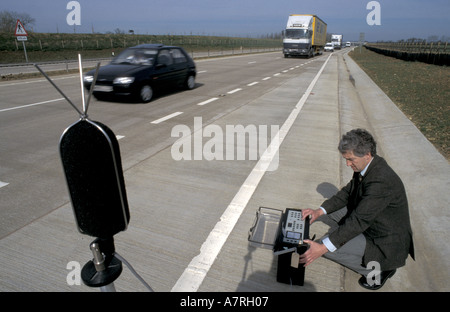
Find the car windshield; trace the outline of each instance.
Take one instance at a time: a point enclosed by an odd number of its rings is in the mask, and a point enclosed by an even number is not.
[[[155,57],[158,52],[158,49],[127,49],[116,57],[112,62],[112,64],[123,64],[144,65],[153,65]]]

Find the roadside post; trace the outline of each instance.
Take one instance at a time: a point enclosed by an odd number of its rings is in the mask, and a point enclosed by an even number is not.
[[[359,41],[359,45],[360,53],[361,53],[362,46],[364,42],[365,38],[365,33],[361,32],[363,33],[360,33]]]
[[[20,21],[19,18],[16,23],[15,34],[17,40],[22,42],[23,45],[26,62],[27,63],[28,63],[28,59],[26,50],[25,41],[27,41],[27,37],[28,35],[23,25]]]

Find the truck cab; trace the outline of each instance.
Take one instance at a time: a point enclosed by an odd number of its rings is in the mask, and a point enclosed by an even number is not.
[[[321,19],[314,15],[304,14],[295,14],[289,16],[283,41],[283,53],[285,57],[294,56],[301,56],[312,57],[316,54],[321,53],[326,42],[326,30],[327,26]]]

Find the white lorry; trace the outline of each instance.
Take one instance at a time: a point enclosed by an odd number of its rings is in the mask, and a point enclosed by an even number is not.
[[[294,14],[289,16],[283,41],[283,52],[285,57],[294,56],[304,56],[311,57],[317,54],[321,54],[326,43],[326,36],[327,24],[315,15],[305,14]]]
[[[341,49],[343,44],[343,35],[336,34],[332,34],[331,37],[331,41],[333,44],[335,49]]]

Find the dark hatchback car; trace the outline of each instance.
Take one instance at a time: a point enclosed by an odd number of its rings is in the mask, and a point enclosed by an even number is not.
[[[166,89],[177,86],[182,86],[187,89],[191,89],[195,88],[196,67],[194,62],[186,52],[181,47],[167,46],[156,44],[142,44],[125,50],[112,60],[110,64],[100,67],[96,83],[94,87],[93,95],[97,98],[109,95],[130,95],[135,97],[138,101],[145,102],[150,102],[153,97],[156,90]],[[84,75],[84,86],[88,89],[90,89],[94,76],[96,70],[92,70]]]

